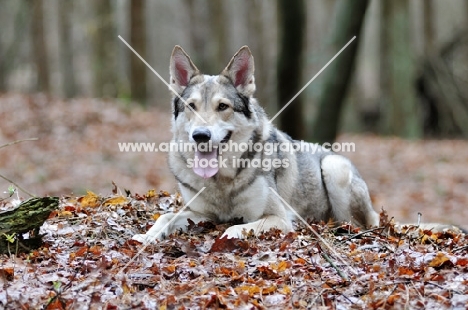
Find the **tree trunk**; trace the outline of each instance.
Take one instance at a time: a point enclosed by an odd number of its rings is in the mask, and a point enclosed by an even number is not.
[[[3,44],[0,48],[0,92],[7,92],[9,74],[21,60],[16,57],[19,49],[26,40],[26,36],[28,36],[30,32],[25,28],[31,27],[28,21],[31,17],[31,10],[28,10],[31,6],[29,2],[25,0],[23,0],[9,3],[9,10],[4,11],[0,18],[4,18],[3,22],[13,22],[12,37],[8,42],[3,42]],[[12,3],[14,4],[14,14],[11,8]]]
[[[72,38],[72,32],[71,19],[73,8],[73,4],[72,0],[61,0],[59,3],[59,21],[60,51],[60,66],[62,78],[62,84],[64,97],[68,98],[72,98],[76,96],[76,90],[75,71],[73,65]]]
[[[191,46],[193,49],[193,53],[190,53],[192,59],[198,68],[199,68],[205,73],[210,67],[215,65],[206,60],[210,57],[207,57],[208,52],[207,49],[208,44],[207,40],[206,35],[203,28],[203,16],[200,15],[197,9],[199,8],[200,4],[200,0],[187,0],[184,2],[187,6],[187,9],[189,13],[189,21],[191,26],[188,30],[190,34],[190,38]]]
[[[43,3],[42,0],[37,0],[30,2],[32,5],[31,32],[32,40],[32,46],[31,50],[32,54],[32,58],[34,62],[37,74],[35,90],[48,93],[50,92],[50,76],[48,64],[48,56],[45,42],[44,33]]]
[[[6,63],[5,59],[6,53],[6,49],[3,45],[3,43],[0,39],[0,92],[5,92],[6,88],[7,64],[6,66]]]
[[[466,18],[468,15],[468,1],[466,1],[464,2],[464,6],[465,14],[466,14],[465,17],[465,28],[467,28],[468,30],[468,18]]]
[[[116,97],[116,77],[115,72],[116,62],[115,45],[117,36],[114,32],[114,23],[111,4],[111,0],[93,0],[95,15],[96,26],[93,33],[93,58],[94,80],[93,84],[95,97]]]
[[[210,14],[211,20],[211,24],[215,26],[211,28],[213,33],[212,33],[215,43],[216,41],[215,48],[216,51],[215,56],[215,61],[210,65],[215,67],[215,70],[221,70],[218,68],[222,68],[228,64],[230,54],[227,49],[228,48],[226,28],[226,20],[224,12],[224,1],[208,1],[208,6]],[[213,71],[212,74],[216,74]]]
[[[385,122],[385,132],[407,138],[416,138],[421,136],[421,127],[415,94],[415,69],[413,55],[411,47],[410,36],[409,9],[407,0],[385,0],[388,12],[388,22],[384,27],[384,37],[388,40],[387,53],[387,59],[383,59],[381,67],[381,74],[388,75],[388,80],[389,100],[387,105],[383,107]]]
[[[130,4],[130,45],[139,53],[141,57],[146,58],[146,41],[145,8],[145,4],[144,0],[133,0]],[[137,56],[132,53],[130,61],[130,86],[132,99],[139,102],[144,105],[146,105],[146,65]]]
[[[19,243],[23,249],[29,250],[33,247],[38,247],[41,243],[41,238],[38,234],[39,229],[52,211],[58,208],[59,202],[59,197],[45,197],[37,198],[35,197],[23,202],[17,207],[11,210],[0,212],[0,253],[8,253],[8,249],[15,248],[16,247],[15,243]],[[21,234],[32,231],[34,232],[30,235],[30,239],[22,239]],[[11,236],[15,242],[10,242],[6,239]]]
[[[248,44],[255,58],[255,65],[259,70],[255,70],[255,80],[257,87],[260,91],[255,94],[256,97],[262,106],[266,108],[270,102],[266,99],[271,96],[268,96],[267,81],[267,76],[269,72],[266,67],[266,58],[264,32],[263,25],[264,13],[261,6],[263,4],[257,0],[245,2],[244,7],[247,16]]]
[[[434,46],[435,35],[434,14],[434,4],[432,0],[428,0],[424,1],[424,15],[423,19],[424,27],[424,49],[426,52],[430,52],[433,50]]]
[[[380,126],[380,133],[385,134],[389,134],[389,123],[388,125],[389,118],[385,117],[385,113],[390,103],[390,80],[388,71],[391,66],[389,55],[389,28],[390,0],[382,0],[380,3],[380,13],[379,34],[380,38],[379,47],[379,60],[380,64],[379,81],[380,91],[379,110],[381,117]]]
[[[418,71],[419,75],[417,81],[418,98],[424,113],[424,132],[426,135],[442,137],[461,137],[468,138],[468,103],[466,99],[468,96],[468,71],[464,70],[465,65],[468,61],[468,57],[466,53],[468,46],[468,33],[459,32],[433,52],[425,56]]]
[[[302,87],[301,79],[303,66],[303,53],[305,45],[306,8],[303,0],[290,1],[286,0],[278,0],[279,28],[279,52],[277,66],[278,104],[280,108],[289,102]],[[303,110],[303,103],[302,96],[298,96],[280,115],[279,120],[279,127],[295,139],[305,139],[305,128]]]
[[[330,40],[333,53],[330,58],[344,46],[353,36],[357,36],[356,40],[349,45],[325,70],[320,78],[323,78],[323,88],[318,100],[318,109],[315,121],[309,136],[310,141],[322,143],[327,142],[333,142],[336,138],[339,126],[340,116],[347,90],[351,80],[359,44],[361,31],[369,1],[367,0],[356,0],[354,1],[338,0],[335,7],[337,14],[335,19],[337,22],[333,25]]]

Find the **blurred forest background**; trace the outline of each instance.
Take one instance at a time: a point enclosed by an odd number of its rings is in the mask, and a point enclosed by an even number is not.
[[[468,66],[468,1],[421,0],[347,1],[325,0],[303,1],[229,1],[191,0],[159,1],[95,0],[91,1],[27,0],[12,1],[2,0],[0,16],[0,91],[28,93],[42,92],[56,97],[67,98],[80,97],[117,98],[166,108],[170,95],[165,86],[116,36],[121,35],[159,72],[167,79],[169,56],[174,45],[178,44],[184,47],[201,70],[208,74],[218,74],[241,45],[248,45],[256,58],[257,96],[272,116],[356,34],[357,39],[335,62],[343,61],[325,71],[324,76],[315,80],[285,113],[278,123],[297,138],[330,140],[330,134],[324,138],[313,133],[313,129],[325,131],[327,126],[338,126],[344,130],[365,131],[409,137],[420,137],[427,134],[454,135],[468,135],[467,91]],[[344,117],[340,123],[328,114],[340,115]],[[353,66],[355,52],[357,58],[352,72],[347,73],[348,67]],[[290,123],[290,117],[304,120]]]
[[[207,74],[218,74],[242,45],[249,45],[255,58],[256,96],[272,117],[354,36],[358,37],[284,111],[275,122],[294,138],[318,142],[332,141],[345,132],[355,134],[339,137],[362,143],[376,158],[388,160],[377,167],[369,156],[362,156],[358,145],[356,154],[349,154],[367,179],[377,205],[404,204],[408,202],[393,202],[390,197],[402,189],[384,195],[390,179],[398,183],[398,178],[381,175],[395,168],[395,160],[375,151],[379,145],[393,156],[403,147],[412,148],[419,144],[396,139],[459,139],[444,146],[443,154],[432,159],[441,164],[450,162],[450,153],[457,153],[457,165],[449,166],[450,172],[436,173],[425,179],[427,169],[437,169],[433,161],[419,167],[413,185],[404,187],[422,191],[422,205],[429,202],[450,203],[441,213],[467,203],[468,176],[466,162],[459,152],[468,151],[462,139],[468,138],[468,1],[464,0],[328,0],[226,1],[204,0],[81,0],[0,0],[0,144],[22,139],[38,137],[39,141],[29,141],[0,149],[0,174],[8,179],[0,181],[0,189],[7,188],[10,181],[15,181],[37,194],[80,194],[86,190],[109,191],[111,179],[123,187],[142,192],[150,188],[173,190],[173,184],[162,154],[126,154],[118,152],[117,142],[159,142],[170,140],[170,94],[166,87],[128,48],[117,36],[122,36],[149,64],[168,81],[169,56],[175,44],[181,45],[190,55],[200,70]],[[424,154],[435,152],[424,143],[408,165],[397,165],[409,174],[413,166],[425,160]],[[441,174],[450,181],[440,183]]]

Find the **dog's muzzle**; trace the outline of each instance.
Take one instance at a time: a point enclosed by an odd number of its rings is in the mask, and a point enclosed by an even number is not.
[[[192,136],[197,145],[197,149],[195,153],[193,168],[194,173],[206,179],[210,178],[216,174],[219,170],[218,161],[218,145],[214,146],[208,144],[208,149],[202,150],[201,145],[210,143],[212,136],[210,130],[206,128],[198,128],[193,131]],[[221,141],[222,144],[228,142],[232,135],[232,131],[229,131],[226,135]]]

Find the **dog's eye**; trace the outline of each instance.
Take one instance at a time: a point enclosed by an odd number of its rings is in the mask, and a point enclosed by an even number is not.
[[[220,103],[218,106],[218,110],[220,111],[224,111],[225,110],[229,107],[228,105],[224,103]]]
[[[196,107],[194,103],[189,103],[188,105],[192,110],[196,110]]]

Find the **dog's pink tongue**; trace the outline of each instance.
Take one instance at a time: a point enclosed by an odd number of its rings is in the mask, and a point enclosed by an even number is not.
[[[198,175],[204,178],[209,178],[213,176],[217,173],[219,169],[218,164],[217,151],[216,149],[210,152],[201,152],[197,150],[195,154],[195,158],[194,162],[193,171]]]

